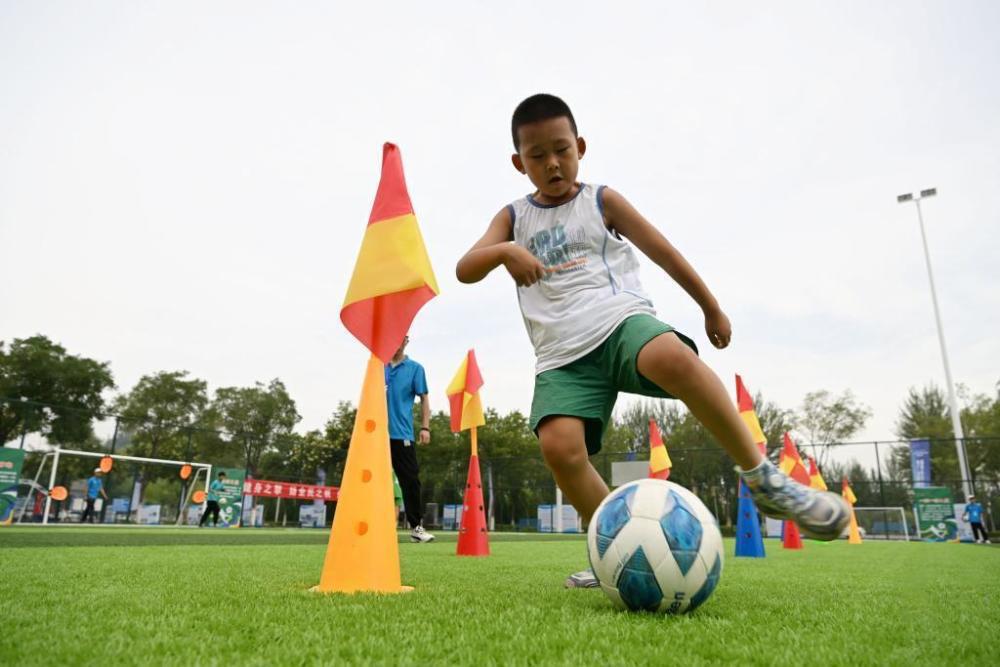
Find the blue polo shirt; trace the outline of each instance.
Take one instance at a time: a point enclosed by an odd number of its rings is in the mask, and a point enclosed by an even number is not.
[[[225,485],[221,480],[217,479],[211,482],[209,486],[209,491],[207,495],[207,500],[218,502],[221,495],[225,493]]]
[[[970,523],[982,523],[982,511],[983,509],[981,504],[977,502],[972,502],[966,506],[965,510],[968,515],[968,519]]]
[[[101,479],[95,476],[91,476],[87,481],[87,498],[92,499],[96,499],[99,495],[103,485],[103,483]]]
[[[397,365],[385,364],[385,377],[389,424],[389,439],[415,440],[413,426],[413,406],[415,397],[428,393],[424,368],[407,356]]]

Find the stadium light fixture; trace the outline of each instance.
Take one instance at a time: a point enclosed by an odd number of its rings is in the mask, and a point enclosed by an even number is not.
[[[964,494],[968,498],[973,492],[971,486],[971,477],[965,454],[964,435],[960,418],[960,413],[951,373],[933,276],[927,240],[920,204],[920,200],[937,195],[936,188],[929,188],[920,191],[916,196],[912,193],[905,193],[897,196],[897,203],[906,203],[912,201],[916,206],[928,275],[932,302],[934,311],[940,348],[942,357],[949,399],[951,417]]]

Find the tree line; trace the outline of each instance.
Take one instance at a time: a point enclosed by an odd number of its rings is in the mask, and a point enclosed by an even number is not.
[[[339,484],[354,423],[355,407],[348,401],[339,402],[321,427],[304,430],[293,398],[279,378],[245,387],[219,387],[210,393],[208,383],[183,371],[163,371],[144,376],[129,390],[117,393],[110,364],[70,353],[61,345],[41,335],[0,344],[0,442],[15,444],[30,434],[39,434],[54,444],[94,451],[111,451],[145,457],[208,462],[216,466],[245,467],[250,475],[262,479],[314,481],[323,470],[328,484]],[[906,446],[894,446],[878,470],[830,454],[862,429],[872,413],[848,391],[837,394],[825,390],[808,393],[799,409],[785,409],[757,393],[754,401],[771,457],[777,459],[784,432],[795,431],[831,483],[849,475],[862,505],[897,504],[909,480],[909,454]],[[731,462],[711,435],[680,403],[648,399],[618,409],[594,464],[609,478],[612,462],[648,454],[649,420],[654,418],[665,435],[673,465],[672,477],[696,491],[722,516],[735,515],[737,481]],[[554,484],[540,457],[526,416],[517,410],[503,414],[487,408],[487,424],[479,430],[480,452],[486,486],[493,491],[493,510],[500,523],[534,515],[535,505],[553,500]],[[911,388],[902,403],[894,431],[901,440],[922,437],[932,439],[934,478],[947,482],[959,479],[947,403],[940,387]],[[460,503],[468,465],[469,433],[451,434],[448,415],[442,411],[431,414],[431,443],[420,450],[425,502]],[[991,437],[1000,434],[1000,397],[964,393],[962,417],[973,475],[985,479],[1000,479],[1000,444]],[[153,484],[176,471],[146,467],[135,472],[139,482]],[[102,439],[93,432],[96,419],[115,419],[114,436]],[[91,463],[66,461],[67,474],[84,474]]]

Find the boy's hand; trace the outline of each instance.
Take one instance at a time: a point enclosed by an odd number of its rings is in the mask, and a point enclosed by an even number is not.
[[[543,278],[545,274],[545,268],[539,260],[526,249],[514,244],[507,244],[502,261],[505,267],[518,286],[531,286]]]
[[[711,343],[718,349],[722,349],[728,346],[730,342],[732,333],[731,324],[727,316],[723,313],[721,309],[716,308],[705,312],[705,326],[706,332]]]

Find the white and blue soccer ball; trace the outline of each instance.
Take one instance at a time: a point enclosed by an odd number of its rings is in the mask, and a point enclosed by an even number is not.
[[[722,538],[715,517],[694,494],[677,484],[659,479],[642,479],[621,486],[606,497],[595,512],[588,529],[588,550],[591,565],[602,588],[615,605],[621,608],[675,614],[693,611],[710,597],[720,580],[723,564]]]

